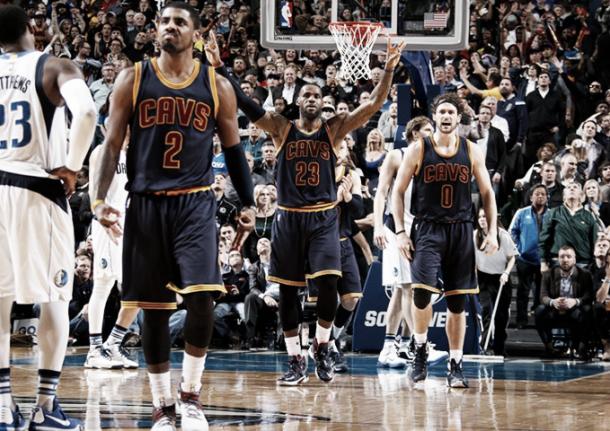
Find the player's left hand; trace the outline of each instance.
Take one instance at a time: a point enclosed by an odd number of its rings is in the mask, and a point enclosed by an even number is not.
[[[55,176],[62,181],[66,196],[70,198],[75,191],[76,182],[76,178],[77,172],[71,170],[64,166],[62,166],[50,171],[50,174]]]
[[[220,52],[214,30],[209,32],[209,37],[205,44],[205,54],[207,59],[211,66],[215,68],[221,66],[223,63],[220,56]]]
[[[397,65],[400,60],[401,56],[401,52],[405,49],[406,43],[402,41],[396,45],[393,45],[390,36],[387,39],[387,57],[385,67],[386,70],[393,70]]]
[[[490,255],[495,253],[498,249],[498,246],[497,235],[490,235],[490,233],[488,233],[485,238],[482,244],[481,245],[480,250],[485,252],[486,255]]]

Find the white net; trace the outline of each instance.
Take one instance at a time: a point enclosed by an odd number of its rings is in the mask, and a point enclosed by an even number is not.
[[[328,26],[336,42],[341,57],[342,65],[339,73],[341,78],[354,83],[359,79],[369,79],[371,75],[371,71],[369,65],[369,58],[374,44],[379,34],[383,27],[381,23],[359,22],[333,22]]]

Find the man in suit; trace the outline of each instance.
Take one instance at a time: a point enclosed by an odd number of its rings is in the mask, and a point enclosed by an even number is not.
[[[273,88],[272,92],[273,100],[282,97],[287,102],[288,106],[296,104],[296,100],[300,90],[301,85],[297,81],[297,71],[295,67],[291,65],[287,65],[284,70],[283,79],[283,83]]]
[[[548,71],[542,70],[538,77],[538,88],[526,96],[526,106],[528,114],[528,123],[529,127],[524,155],[526,169],[536,162],[536,153],[538,149],[543,143],[550,142],[555,142],[555,135],[559,130],[560,123],[565,116],[565,104],[558,92],[550,87],[551,79]]]
[[[271,251],[271,243],[269,239],[265,238],[260,238],[257,243],[257,253],[259,257],[259,261],[253,264],[248,268],[250,288],[250,292],[246,296],[245,301],[246,345],[248,348],[255,344],[256,329],[261,315],[266,314],[271,312],[276,313],[278,309],[279,293],[279,284],[267,281],[267,275],[269,270]]]
[[[501,131],[491,125],[491,121],[493,114],[491,108],[485,105],[481,105],[479,109],[479,115],[477,125],[478,138],[476,142],[481,148],[485,155],[485,163],[491,179],[494,192],[497,196],[499,191],[502,175],[504,171],[506,154],[506,147],[504,137]]]

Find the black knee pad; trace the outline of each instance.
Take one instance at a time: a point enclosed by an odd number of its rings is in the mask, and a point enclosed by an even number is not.
[[[458,314],[463,312],[465,308],[465,295],[452,295],[450,296],[446,296],[447,307],[449,311],[455,314]]]
[[[280,285],[279,313],[283,331],[288,331],[297,329],[303,318],[303,313],[299,297],[299,290],[297,287],[284,285]]]
[[[314,285],[318,293],[317,305],[316,307],[318,318],[331,323],[335,317],[338,304],[337,288],[338,276],[334,275],[325,275],[308,281]]]
[[[425,289],[418,288],[413,290],[413,301],[415,306],[419,309],[425,309],[429,305],[431,301],[431,297],[432,293]]]
[[[169,361],[171,344],[170,343],[169,318],[171,314],[171,310],[143,310],[142,343],[145,359],[148,364],[161,364]]]
[[[214,321],[213,306],[214,308],[214,297],[212,292],[194,292],[183,296],[187,311],[187,316],[185,321],[184,334],[184,341],[191,345],[200,348],[208,348],[212,337]]]

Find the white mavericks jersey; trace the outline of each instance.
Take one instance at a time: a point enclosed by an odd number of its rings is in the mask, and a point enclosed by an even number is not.
[[[112,207],[121,211],[122,219],[124,219],[125,208],[128,192],[126,189],[127,180],[126,163],[126,151],[121,149],[120,155],[115,174],[108,190],[105,201]]]
[[[67,152],[67,138],[65,110],[56,108],[48,99],[44,92],[42,81],[43,71],[48,55],[35,51],[26,51],[18,53],[11,53],[0,55],[0,170],[11,173],[41,177],[49,177],[48,171],[64,165]]]

